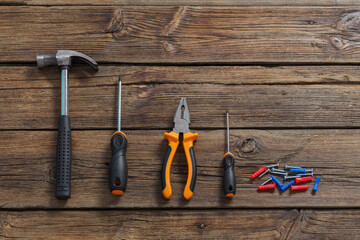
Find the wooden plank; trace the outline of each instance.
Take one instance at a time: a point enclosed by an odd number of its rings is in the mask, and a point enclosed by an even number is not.
[[[214,210],[200,211],[179,210],[175,211],[114,211],[57,211],[1,212],[0,217],[0,232],[2,239],[15,238],[40,239],[136,239],[145,238],[149,239],[260,239],[308,239],[312,238],[319,239],[356,239],[358,235],[359,211],[358,210],[320,211],[322,210],[302,211],[292,210],[288,211],[282,210],[268,210],[264,211],[248,210],[224,210],[218,211]]]
[[[158,5],[163,6],[180,6],[184,5],[195,6],[260,6],[339,6],[356,5],[358,4],[357,0],[320,0],[316,1],[306,0],[299,1],[295,0],[254,0],[250,1],[244,0],[212,0],[208,1],[194,0],[153,0],[149,1],[143,0],[79,0],[75,1],[65,0],[5,0],[1,5],[44,5],[48,6],[55,5],[115,5],[138,6],[154,6]]]
[[[360,70],[355,66],[317,66],[281,67],[269,68],[256,66],[238,67],[185,67],[103,66],[98,74],[89,73],[82,67],[75,67],[70,76],[70,99],[69,108],[73,129],[116,129],[117,78],[119,73],[123,73],[123,127],[127,129],[139,128],[171,129],[173,116],[180,97],[186,97],[189,105],[192,128],[216,128],[225,127],[224,114],[226,107],[231,111],[231,126],[235,128],[298,127],[360,127],[360,103],[359,86],[351,83],[359,83]],[[0,114],[0,129],[57,129],[57,123],[60,110],[60,81],[59,70],[54,68],[39,70],[35,67],[13,67],[3,66],[0,71],[0,90],[3,97],[0,100],[0,107],[6,114]]]
[[[318,239],[355,239],[359,237],[358,231],[359,223],[359,209],[355,210],[340,210],[336,211],[320,210],[311,210],[301,211],[296,220],[289,234],[289,239],[309,239],[313,238]]]
[[[75,87],[80,87],[113,86],[117,84],[119,74],[123,75],[123,84],[128,85],[136,85],[147,84],[151,85],[162,84],[205,84],[203,83],[218,85],[281,85],[332,84],[351,84],[360,83],[360,70],[358,66],[345,65],[293,66],[274,66],[270,67],[262,66],[158,66],[124,65],[100,65],[99,72],[93,73],[90,68],[85,66],[76,64],[70,71],[70,88]],[[51,67],[42,69],[32,66],[26,66],[0,65],[0,91],[6,89],[22,89],[61,88],[59,69]]]
[[[0,40],[2,47],[0,54],[0,62],[35,62],[36,53],[52,53],[60,48],[78,50],[101,62],[138,63],[254,63],[358,63],[360,59],[359,50],[359,34],[356,30],[359,23],[360,16],[359,7],[217,7],[185,6],[178,7],[164,6],[99,6],[95,7],[87,6],[37,7],[2,6],[0,10]]]
[[[187,175],[187,168],[183,149],[179,149],[173,162],[171,173],[171,181],[173,192],[172,200],[166,201],[161,195],[161,167],[167,144],[163,137],[163,131],[155,130],[139,131],[126,131],[129,142],[127,158],[129,171],[128,191],[121,198],[111,195],[108,188],[108,175],[110,156],[109,142],[113,131],[73,131],[73,142],[72,197],[66,202],[54,199],[54,175],[56,140],[56,131],[2,131],[0,135],[0,182],[0,202],[2,208],[150,208],[158,207],[163,208],[247,208],[252,207],[259,208],[332,207],[359,207],[360,190],[358,161],[356,157],[360,155],[360,130],[231,130],[231,149],[236,158],[237,195],[231,200],[225,198],[222,187],[223,173],[222,160],[225,149],[225,130],[207,131],[198,131],[200,136],[194,147],[197,161],[198,173],[194,197],[189,201],[184,200],[182,194]],[[251,181],[249,176],[261,166],[280,162],[282,167],[286,164],[314,169],[315,176],[321,176],[321,182],[317,193],[312,195],[311,190],[295,193],[288,191],[281,193],[278,189],[272,192],[257,192],[257,188],[267,177]],[[312,189],[314,183],[309,184]]]
[[[297,210],[285,211],[233,211],[228,210],[219,212],[214,210],[206,211],[187,211],[183,210],[175,211],[132,211],[92,211],[88,212],[78,211],[71,212],[67,211],[1,212],[0,219],[0,230],[1,236],[5,239],[26,237],[28,239],[141,239],[146,235],[146,239],[256,239],[260,237],[264,239],[284,239],[291,227],[292,223],[296,218],[298,214]]]

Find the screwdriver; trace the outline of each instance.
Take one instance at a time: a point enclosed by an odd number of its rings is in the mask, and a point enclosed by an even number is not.
[[[122,195],[126,190],[127,184],[128,172],[126,158],[127,142],[127,138],[125,134],[121,130],[121,85],[122,77],[123,76],[119,75],[118,103],[118,126],[117,130],[113,135],[110,142],[112,154],[111,158],[110,167],[110,176],[109,181],[110,191],[115,195]]]
[[[227,152],[224,156],[223,162],[224,166],[224,192],[226,196],[230,198],[234,196],[236,192],[236,182],[234,170],[234,160],[235,160],[233,155],[230,151],[229,134],[229,115],[228,110],[226,110],[227,124]]]

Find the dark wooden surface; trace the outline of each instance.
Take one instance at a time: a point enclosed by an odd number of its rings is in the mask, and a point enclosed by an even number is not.
[[[161,239],[204,239],[295,239],[322,239],[356,239],[358,235],[359,210],[337,210],[333,211],[323,210],[265,210],[261,211],[245,210],[220,211],[216,210],[201,211],[197,210],[147,211],[128,210],[124,211],[113,210],[111,211],[78,211],[74,212],[42,211],[15,212],[9,211],[1,214],[2,233],[1,238],[21,238],[25,236],[36,239],[57,239],[61,238],[92,239],[142,239],[146,238]],[[338,226],[344,219],[349,220],[344,225]]]
[[[84,66],[75,66],[70,74],[70,105],[69,109],[72,121],[72,127],[76,129],[116,129],[117,82],[119,73],[123,73],[123,127],[133,129],[171,129],[173,115],[180,97],[186,97],[188,102],[191,115],[191,125],[192,129],[210,128],[217,129],[225,127],[224,114],[226,108],[231,109],[231,127],[236,128],[342,128],[360,127],[360,108],[359,81],[360,69],[356,66],[299,66],[273,67],[245,66],[241,67],[229,66],[183,67],[166,66],[106,66],[100,66],[100,72],[93,74],[84,70]],[[15,67],[1,66],[0,73],[5,76],[0,88],[4,97],[0,100],[6,113],[0,116],[3,129],[56,129],[60,107],[60,89],[59,70],[55,68],[38,70],[36,66],[24,67]]]
[[[0,55],[0,62],[34,62],[35,55],[40,52],[52,52],[60,47],[80,51],[94,57],[98,62],[115,63],[155,63],[180,64],[221,63],[226,64],[247,63],[359,63],[359,40],[360,7],[274,7],[264,6],[246,7],[166,6],[54,6],[50,7],[36,6],[31,7],[19,6],[1,6],[0,11],[1,16],[0,37],[2,48]]]
[[[6,4],[13,5],[58,5],[136,5],[145,6],[149,5],[172,6],[192,5],[197,6],[262,6],[350,6],[359,4],[357,0],[316,0],[318,1],[306,0],[299,1],[295,0],[254,0],[250,1],[244,0],[212,0],[208,1],[198,0],[153,0],[149,1],[145,0],[79,0],[75,1],[67,0],[3,0],[5,6]]]
[[[360,154],[360,141],[358,137],[360,130],[231,130],[231,148],[236,158],[237,189],[238,193],[234,199],[230,200],[223,198],[222,179],[223,174],[222,161],[225,143],[224,130],[199,130],[200,138],[195,146],[198,169],[198,175],[195,193],[191,201],[183,200],[182,193],[186,180],[187,168],[184,153],[179,150],[172,165],[171,180],[174,192],[170,202],[161,197],[160,175],[162,159],[166,149],[166,142],[163,138],[163,130],[133,130],[125,132],[129,138],[128,156],[129,176],[128,191],[120,198],[110,195],[107,186],[107,177],[110,158],[109,139],[113,132],[109,130],[73,131],[73,164],[72,197],[66,202],[57,200],[53,197],[54,185],[54,171],[55,163],[53,158],[56,146],[56,131],[25,131],[2,131],[0,153],[3,159],[0,163],[0,174],[2,178],[0,201],[4,208],[124,208],[249,208],[313,208],[360,207],[358,187],[359,183],[357,159],[353,156]],[[310,191],[294,193],[289,191],[281,193],[277,190],[273,192],[257,192],[257,186],[267,178],[250,181],[250,175],[262,165],[268,165],[277,162],[281,164],[298,165],[314,168],[315,175],[323,177],[318,191],[314,196]],[[21,185],[24,178],[30,182],[25,189]],[[22,155],[18,154],[20,148]]]
[[[290,0],[254,1],[143,0],[129,1],[5,0],[0,5],[0,239],[24,238],[29,239],[318,239],[360,239],[359,209],[360,103],[360,57],[360,8],[355,0],[294,1]],[[52,53],[59,49],[79,50],[100,62],[100,72],[94,73],[86,66],[75,64],[70,73],[70,100],[69,107],[73,132],[72,196],[67,202],[54,199],[55,152],[58,117],[60,110],[60,74],[57,68],[38,69],[34,60],[37,53]],[[162,196],[160,174],[163,156],[167,145],[162,133],[171,130],[173,114],[181,97],[186,97],[190,108],[192,131],[200,134],[194,148],[199,168],[194,197],[188,202],[181,197],[187,173],[185,156],[180,147],[174,160],[171,172],[173,198],[167,202]],[[258,192],[256,187],[267,178],[250,181],[250,175],[261,166],[275,163],[297,165],[315,169],[314,173],[322,179],[317,194],[308,191],[295,193],[274,191]],[[128,155],[129,179],[127,192],[121,198],[110,195],[107,184],[110,155],[109,139],[116,127],[117,74],[123,74],[123,128],[129,139]],[[236,159],[237,195],[231,200],[225,198],[222,191],[222,158],[225,151],[225,108],[230,110],[230,144]]]

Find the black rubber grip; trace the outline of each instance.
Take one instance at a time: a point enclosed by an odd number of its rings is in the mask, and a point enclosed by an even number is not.
[[[232,154],[228,153],[224,158],[223,162],[224,166],[224,191],[225,195],[230,196],[231,196],[231,194],[235,195],[236,191],[236,181],[234,169],[234,164],[235,160]]]
[[[111,139],[111,147],[112,155],[110,165],[110,173],[109,186],[111,192],[115,190],[120,190],[124,192],[126,191],[128,174],[127,162],[126,161],[127,140],[125,136],[122,132],[116,132]]]
[[[162,185],[162,190],[164,190],[165,189],[167,184],[166,181],[165,172],[166,174],[166,167],[168,163],[169,157],[171,153],[172,149],[169,145],[168,147],[165,154],[163,161],[162,168],[162,175],[161,179]]]
[[[70,117],[67,115],[61,115],[59,119],[59,123],[57,144],[56,167],[56,184],[55,197],[58,199],[66,199],[70,198],[71,194],[71,163],[72,159],[71,152],[71,136]]]
[[[194,191],[197,175],[197,169],[195,155],[193,147],[190,147],[189,151],[191,159],[192,169],[193,169],[192,174],[190,185],[190,189],[193,193]]]

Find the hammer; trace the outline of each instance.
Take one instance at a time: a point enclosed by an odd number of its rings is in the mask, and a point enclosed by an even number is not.
[[[68,112],[68,96],[69,70],[71,67],[73,61],[78,60],[88,64],[96,71],[98,71],[98,64],[91,58],[79,52],[68,50],[58,50],[56,54],[52,55],[42,54],[37,55],[37,66],[40,68],[50,66],[59,66],[61,70],[61,115],[59,119],[56,160],[56,182],[55,197],[58,199],[66,199],[70,198],[71,192],[70,188],[71,174],[71,163],[72,159],[71,152],[71,135],[70,118]]]

